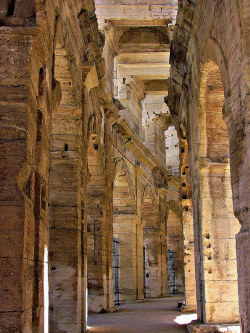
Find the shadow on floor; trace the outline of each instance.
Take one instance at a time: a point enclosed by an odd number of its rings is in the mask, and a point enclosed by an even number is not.
[[[177,307],[179,301],[183,300],[183,296],[172,296],[167,298],[160,298],[147,300],[142,303],[133,303],[120,306],[118,311],[113,313],[97,314],[90,314],[88,324],[90,328],[89,333],[103,333],[160,333],[164,332],[171,333],[187,332],[186,324],[177,324],[179,323],[185,322],[183,315]],[[181,317],[181,320],[177,319]]]

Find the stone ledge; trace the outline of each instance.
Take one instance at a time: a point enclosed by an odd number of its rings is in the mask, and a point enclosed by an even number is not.
[[[187,325],[188,332],[191,333],[215,333],[219,332],[228,333],[240,333],[240,324],[226,324],[210,325],[202,324],[197,321],[194,321]]]

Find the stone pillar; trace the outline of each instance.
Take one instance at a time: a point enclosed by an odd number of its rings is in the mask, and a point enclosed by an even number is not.
[[[169,209],[167,225],[167,248],[170,250],[175,252],[175,273],[176,287],[176,291],[182,293],[184,292],[184,280],[183,245],[183,229],[181,217],[179,211],[176,211],[175,206],[173,201],[169,201]],[[174,207],[171,206],[174,205]]]
[[[142,138],[142,111],[141,102],[144,97],[144,89],[143,82],[136,77],[132,75],[119,75],[119,71],[115,80],[114,80],[117,93],[115,96],[122,104],[124,108],[119,111],[119,114],[124,117],[132,129],[138,136]]]
[[[56,332],[63,330],[70,332],[81,332],[84,328],[83,326],[84,318],[82,318],[82,296],[85,281],[82,281],[84,272],[87,273],[87,267],[83,257],[84,249],[84,237],[86,237],[86,228],[83,222],[84,203],[81,197],[82,172],[87,173],[87,169],[83,170],[83,164],[80,155],[80,148],[77,143],[80,142],[80,136],[74,134],[76,120],[81,116],[81,110],[74,110],[61,107],[53,116],[52,141],[51,153],[49,213],[50,223],[50,250],[49,254],[50,260],[50,332]],[[64,119],[68,118],[67,124],[68,134],[61,133],[60,120]]]
[[[237,274],[238,272],[238,285],[239,307],[241,327],[242,333],[248,333],[250,329],[250,298],[249,294],[250,286],[250,266],[249,262],[250,254],[250,248],[249,244],[250,236],[249,228],[250,220],[249,214],[250,210],[249,205],[250,200],[249,199],[249,158],[247,158],[247,154],[249,154],[249,133],[245,136],[245,129],[239,132],[242,133],[243,139],[239,141],[238,132],[232,131],[235,126],[235,120],[232,118],[232,130],[228,132],[235,133],[235,136],[231,137],[230,146],[231,144],[230,150],[232,187],[234,212],[240,223],[240,228],[239,233],[235,224],[230,224],[230,228],[231,236],[236,233]],[[249,113],[249,106],[247,109]]]
[[[166,296],[167,292],[167,272],[166,265],[167,261],[166,254],[166,238],[161,230],[153,227],[144,227],[143,235],[144,241],[144,245],[146,249],[146,293],[147,297],[151,298],[155,297]]]
[[[167,253],[167,213],[168,215],[167,209],[166,194],[166,189],[161,187],[160,186],[158,190],[159,196],[159,201],[160,205],[159,210],[160,218],[161,234],[160,232],[161,244],[161,255],[159,259],[160,259],[161,265],[161,291],[160,295],[163,296],[167,296],[169,295],[168,282],[168,268],[167,264],[168,260]]]
[[[144,242],[143,235],[143,231],[145,224],[142,219],[142,208],[143,186],[143,176],[144,172],[139,163],[135,167],[135,172],[136,194],[136,207],[138,219],[137,228],[137,264],[138,286],[137,299],[144,299],[144,273],[143,268],[144,264],[143,259],[144,261],[143,254],[143,248]]]
[[[113,309],[113,289],[111,293],[109,286],[109,270],[112,269],[112,262],[110,259],[112,256],[113,233],[112,224],[112,208],[109,203],[111,198],[111,189],[108,185],[104,168],[102,164],[103,146],[98,140],[97,135],[93,134],[89,140],[88,155],[88,168],[90,173],[90,177],[87,188],[87,201],[86,205],[87,215],[88,264],[88,305],[89,311],[94,312],[107,311]],[[112,301],[110,298],[112,294]]]
[[[123,214],[116,218],[116,216],[113,227],[114,233],[114,237],[119,239],[119,248],[120,270],[119,285],[120,283],[120,299],[121,303],[134,300],[138,298],[137,285],[137,277],[138,263],[137,265],[138,257],[137,226],[137,219],[135,214]]]
[[[136,244],[137,248],[137,255],[136,253],[137,261],[136,267],[137,271],[137,292],[136,299],[140,300],[144,299],[144,294],[143,275],[143,227],[142,223],[141,223],[138,218],[137,227],[137,240]]]
[[[166,231],[164,230],[162,230],[160,234],[161,251],[159,254],[159,274],[160,290],[160,296],[167,296],[168,294],[168,277],[167,258],[167,248]]]
[[[195,271],[195,266],[194,243],[193,218],[193,210],[192,199],[182,199],[182,217],[183,225],[184,247],[184,260],[185,294],[185,304],[182,308],[182,312],[197,312],[196,299],[196,294]]]
[[[158,273],[159,273],[158,268],[158,261],[161,251],[159,236],[156,228],[148,228],[144,227],[143,236],[144,241],[144,245],[146,249],[146,296],[150,298],[159,296],[161,292],[160,283]]]
[[[1,278],[0,293],[0,332],[19,332],[44,331],[45,312],[49,309],[44,308],[44,301],[46,297],[47,279],[48,227],[47,212],[47,200],[49,145],[49,127],[50,123],[46,105],[40,92],[40,87],[43,92],[48,87],[43,78],[40,58],[35,64],[31,61],[34,55],[33,46],[39,36],[38,28],[26,27],[4,27],[4,19],[1,28],[1,54],[0,65],[1,69],[0,100],[0,115],[1,119],[0,130],[1,141],[0,146],[0,172],[1,176],[0,205],[0,274]],[[26,13],[22,12],[22,2],[16,9],[14,21],[24,26],[23,19],[28,24],[26,14],[34,16],[34,6],[30,5]],[[14,19],[6,15],[6,20]],[[4,7],[0,13],[4,15]],[[37,102],[41,97],[42,103]],[[43,108],[38,112],[39,107]]]
[[[50,274],[49,278],[50,284],[50,332],[66,331],[71,332],[86,332],[87,326],[87,240],[86,210],[87,162],[87,122],[87,104],[83,105],[82,101],[77,100],[82,94],[75,95],[74,90],[77,80],[85,82],[86,87],[81,84],[85,103],[90,89],[95,83],[87,74],[93,72],[92,67],[88,64],[82,68],[82,72],[74,71],[81,75],[72,80],[70,68],[77,65],[73,62],[69,63],[66,51],[59,46],[55,53],[55,75],[62,87],[62,98],[59,108],[54,111],[52,117],[52,135],[50,177],[49,214],[50,224],[50,249],[49,253],[50,263]]]
[[[201,286],[199,294],[199,315],[201,320],[207,324],[230,323],[234,323],[239,320],[238,307],[238,295],[237,280],[236,259],[235,232],[239,227],[237,219],[234,217],[230,179],[230,167],[228,162],[212,162],[208,159],[200,159],[199,165],[200,173],[200,215],[198,215],[200,226],[197,234],[199,243],[200,266],[197,276],[198,277],[197,284]]]
[[[189,157],[187,140],[180,138],[180,158],[181,168],[180,172],[181,182],[181,194],[182,216],[183,227],[184,249],[185,290],[185,304],[182,308],[182,312],[197,311],[196,298],[195,266],[194,241],[193,213],[192,190],[190,183],[191,179],[190,178]]]
[[[163,96],[159,95],[147,95],[145,99],[143,100],[142,105],[143,109],[142,113],[143,113],[142,119],[143,131],[144,144],[150,151],[161,163],[165,164],[166,156],[165,136],[164,133],[166,126],[165,121],[163,121],[159,115],[164,114],[168,112],[168,108],[164,102]]]

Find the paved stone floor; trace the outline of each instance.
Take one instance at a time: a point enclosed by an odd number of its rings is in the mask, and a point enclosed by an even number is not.
[[[183,315],[177,307],[178,301],[183,300],[183,296],[173,296],[168,298],[161,298],[148,300],[142,303],[127,304],[119,307],[118,312],[103,314],[90,314],[88,324],[90,328],[90,333],[157,333],[165,332],[170,333],[188,332],[185,324],[177,324],[174,320],[180,321],[177,318]],[[184,320],[186,318],[184,314]]]

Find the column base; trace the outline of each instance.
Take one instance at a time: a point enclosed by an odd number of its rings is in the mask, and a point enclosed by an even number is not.
[[[118,307],[114,307],[116,306],[113,307],[108,309],[101,309],[103,310],[99,313],[112,313],[118,311]]]
[[[240,333],[240,324],[228,324],[208,325],[200,323],[198,321],[194,321],[187,325],[188,332],[191,333],[215,333],[219,332],[230,333]]]
[[[188,312],[197,313],[197,308],[194,304],[193,306],[191,305],[185,306],[187,305],[182,305],[181,310],[181,312],[185,313]]]

